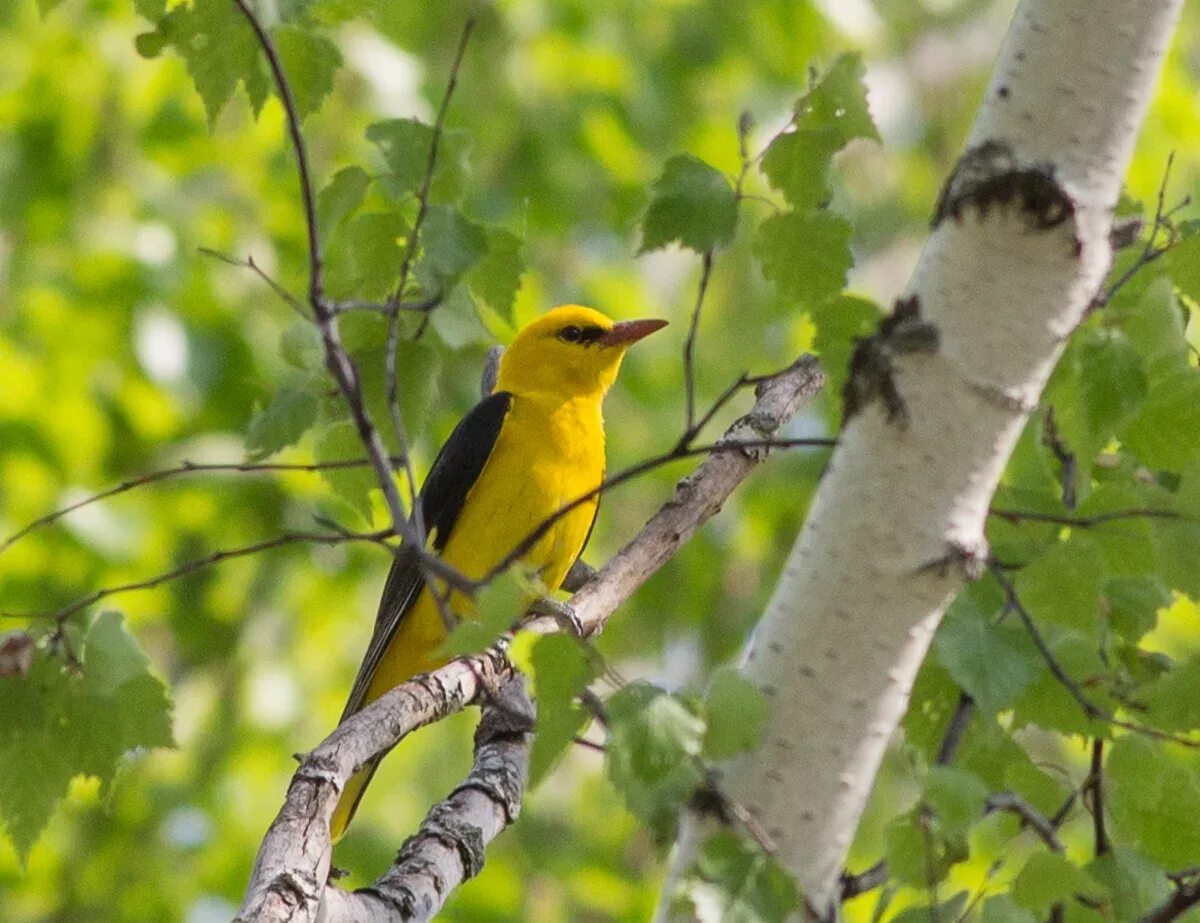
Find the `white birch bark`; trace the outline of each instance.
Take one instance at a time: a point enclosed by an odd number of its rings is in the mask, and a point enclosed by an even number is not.
[[[1025,0],[1015,16],[964,155],[946,189],[900,314],[855,355],[860,410],[849,418],[801,535],[744,656],[743,671],[770,696],[771,712],[760,746],[722,769],[722,789],[758,819],[777,846],[777,858],[797,876],[811,908],[824,915],[835,900],[839,874],[887,743],[905,710],[911,685],[943,611],[984,553],[984,517],[1002,469],[1070,333],[1077,327],[1110,266],[1112,212],[1182,0]],[[669,905],[708,822],[686,817],[660,911],[661,919],[690,919],[690,911]]]

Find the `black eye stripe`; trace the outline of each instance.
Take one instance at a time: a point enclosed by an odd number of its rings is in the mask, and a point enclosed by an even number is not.
[[[560,330],[556,335],[558,339],[570,343],[578,343],[587,345],[597,340],[605,334],[604,329],[598,326],[592,325],[581,327],[577,325],[568,325]]]

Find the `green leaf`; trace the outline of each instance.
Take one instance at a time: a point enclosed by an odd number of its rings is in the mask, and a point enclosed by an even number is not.
[[[195,0],[191,6],[176,6],[160,19],[155,33],[139,36],[137,47],[143,56],[154,57],[167,47],[172,47],[184,60],[198,92],[203,100],[211,128],[239,84],[244,85],[255,114],[261,109],[269,89],[268,78],[253,30],[236,8],[223,0]]]
[[[1037,918],[1021,907],[1007,893],[988,898],[983,905],[980,923],[1038,923]]]
[[[1118,324],[1141,356],[1153,390],[1157,390],[1157,383],[1172,374],[1188,369],[1188,344],[1185,336],[1184,317],[1170,280],[1161,277],[1148,286],[1140,298],[1128,305],[1119,306],[1110,316],[1110,322]]]
[[[1119,330],[1102,328],[1088,331],[1079,348],[1081,396],[1085,415],[1092,437],[1092,446],[1102,447],[1120,427],[1135,414],[1147,396],[1148,382],[1139,353],[1125,334]]]
[[[814,345],[820,356],[829,381],[824,393],[831,396],[841,394],[846,378],[850,355],[857,339],[871,335],[877,330],[882,313],[876,303],[854,296],[842,295],[836,298],[811,305],[810,312],[817,329]],[[840,415],[841,401],[831,400]]]
[[[379,486],[373,469],[369,464],[360,467],[327,469],[321,470],[321,476],[336,494],[367,521],[371,519],[370,493]],[[314,455],[317,462],[330,462],[365,457],[365,450],[352,422],[337,422],[325,429],[318,437],[314,446]]]
[[[299,320],[281,334],[280,346],[283,359],[294,368],[301,371],[317,371],[323,368],[325,355],[321,334],[313,323],[306,320]]]
[[[448,658],[484,651],[520,620],[529,600],[530,588],[516,569],[510,569],[489,582],[479,593],[473,609],[472,617],[464,618],[457,624],[440,649],[439,655]]]
[[[328,26],[336,26],[353,19],[369,16],[378,6],[377,0],[316,0],[307,11],[313,20]]]
[[[1200,779],[1194,767],[1172,758],[1161,744],[1154,744],[1136,735],[1126,735],[1115,741],[1110,750],[1106,765],[1110,809],[1125,844],[1136,847],[1153,861],[1172,869],[1186,867],[1200,854],[1200,826],[1180,820],[1200,816]]]
[[[430,294],[437,292],[446,293],[455,285],[461,275],[478,263],[488,251],[488,238],[483,228],[472,222],[451,206],[430,206],[421,233],[423,256],[420,267],[427,280],[422,283],[431,289]]]
[[[1022,692],[1045,668],[1023,629],[1015,625],[997,624],[991,619],[994,613],[981,611],[973,595],[968,592],[960,595],[951,606],[938,629],[933,644],[936,657],[962,689],[972,697],[982,712],[993,715],[1010,706]]]
[[[778,285],[782,294],[808,304],[818,303],[836,295],[844,288],[853,260],[850,250],[851,227],[843,218],[830,212],[810,211],[777,214],[763,221],[754,240],[753,249],[762,266],[763,274]]]
[[[769,146],[763,156],[762,168],[771,186],[780,191],[794,208],[801,209],[815,208],[824,205],[830,196],[828,181],[833,156],[841,146],[838,132],[832,128],[804,128],[778,136]]]
[[[425,174],[433,136],[433,128],[415,119],[392,119],[372,124],[366,129],[366,137],[380,149],[389,172],[389,187],[394,195],[401,196],[418,190]]]
[[[246,438],[247,456],[252,461],[259,461],[298,441],[315,422],[317,415],[317,399],[308,383],[284,387],[278,392],[265,407],[258,407],[250,421]]]
[[[733,189],[724,175],[703,161],[691,155],[679,155],[670,159],[653,187],[653,197],[642,220],[642,242],[639,252],[644,253],[676,242],[697,252],[702,253],[716,246],[729,243],[733,238],[738,211]]]
[[[25,677],[0,679],[0,766],[0,816],[19,855],[23,861],[76,775],[98,776],[104,789],[109,789],[123,754],[139,748],[173,746],[169,696],[163,684],[149,673],[147,658],[124,626],[121,615],[106,611],[93,622],[81,644],[82,672],[71,672],[46,651],[40,651]]]
[[[886,828],[886,857],[889,876],[899,882],[912,885],[926,886],[931,877],[936,881],[944,877],[945,869],[930,852],[937,847],[931,842],[932,837],[923,831],[921,825],[923,821],[913,812],[908,812],[893,819]]]
[[[1055,904],[1073,902],[1076,894],[1098,900],[1103,894],[1103,888],[1082,870],[1060,854],[1047,851],[1039,851],[1030,856],[1022,870],[1013,883],[1012,896],[1016,903],[1043,918]]]
[[[342,63],[342,58],[336,46],[327,38],[314,32],[309,28],[286,25],[274,29],[275,42],[301,119],[317,111],[325,98],[333,89],[335,73]]]
[[[339,170],[332,178],[327,186],[319,193],[317,206],[319,226],[327,239],[331,231],[339,225],[348,217],[358,210],[364,200],[370,181],[368,174],[358,166],[351,166]]]
[[[467,280],[472,292],[508,323],[513,323],[513,306],[525,267],[523,255],[523,242],[518,236],[502,228],[488,228],[486,232],[487,240],[487,253],[469,272]]]
[[[1080,734],[1096,737],[1109,737],[1112,728],[1102,720],[1088,718],[1083,707],[1059,680],[1047,670],[1025,690],[1014,704],[1014,728],[1030,723],[1070,734]],[[1052,626],[1043,626],[1042,631],[1057,663],[1076,686],[1093,704],[1112,712],[1117,706],[1105,681],[1109,674],[1109,668],[1100,658],[1095,639],[1087,639],[1075,633],[1062,631]]]
[[[1187,368],[1165,376],[1157,376],[1153,379],[1149,396],[1138,414],[1121,434],[1122,442],[1147,466],[1179,471],[1200,457],[1200,375],[1193,369]]]
[[[608,701],[609,737],[606,758],[609,777],[616,789],[623,795],[630,810],[642,818],[661,840],[669,836],[682,806],[692,795],[703,779],[694,759],[701,751],[704,722],[679,698],[645,683],[635,683],[624,688]]]
[[[1109,579],[1105,585],[1104,596],[1107,603],[1109,625],[1128,643],[1135,643],[1156,625],[1158,611],[1168,606],[1171,600],[1170,592],[1159,578],[1118,577]]]
[[[134,0],[134,7],[137,13],[141,16],[152,22],[156,22],[162,17],[166,10],[166,0]]]
[[[714,673],[705,702],[706,727],[703,746],[705,756],[714,760],[723,760],[756,746],[759,741],[768,712],[768,703],[761,690],[732,667],[723,667]]]
[[[1088,635],[1099,635],[1099,618],[1100,596],[1107,572],[1099,545],[1087,535],[1073,535],[1069,541],[1055,544],[1043,555],[1020,571],[1014,583],[1021,602],[1038,623],[1052,623],[1074,628]]]
[[[433,136],[433,128],[414,118],[386,120],[369,125],[366,133],[367,139],[377,146],[383,156],[387,170],[382,182],[384,190],[395,202],[407,201],[421,188],[426,173]],[[452,130],[444,130],[439,143],[435,168],[431,183],[431,198],[449,201],[457,198],[465,170],[464,160],[470,135]]]
[[[775,138],[764,154],[762,168],[772,186],[782,192],[793,207],[802,210],[823,205],[829,197],[828,179],[833,155],[853,138],[880,139],[869,112],[863,78],[865,68],[858,54],[848,54],[840,57],[823,79],[798,102],[795,129]]]
[[[1097,858],[1086,867],[1090,876],[1105,886],[1110,896],[1112,920],[1138,920],[1167,899],[1171,889],[1164,870],[1136,851],[1122,845],[1115,845],[1111,852]]]
[[[1175,731],[1189,731],[1200,727],[1200,655],[1196,655],[1181,664],[1177,664],[1156,680],[1139,690],[1137,699],[1149,709],[1145,719],[1157,727]]]
[[[408,233],[407,223],[397,211],[361,213],[347,220],[331,234],[326,259],[326,288],[334,298],[384,299],[390,296],[398,278],[402,255],[401,241]]]
[[[966,904],[969,894],[964,891],[960,891],[947,900],[937,905],[936,910],[931,907],[911,907],[904,910],[891,919],[891,923],[943,923],[947,921],[962,919],[960,915]]]
[[[1134,517],[1112,520],[1088,531],[1087,537],[1100,550],[1104,564],[1104,572],[1110,576],[1135,577],[1154,573],[1159,570],[1158,546],[1152,517]],[[1078,506],[1075,513],[1083,518],[1139,509],[1146,505],[1136,491],[1122,486],[1105,484],[1100,486]]]
[[[37,0],[39,13],[44,17],[50,13],[62,3],[62,0]]]
[[[1200,302],[1200,232],[1194,225],[1186,229],[1191,232],[1176,244],[1163,258],[1165,270],[1179,290],[1194,302]]]
[[[934,766],[928,772],[925,782],[925,802],[934,813],[943,829],[949,833],[963,834],[983,816],[983,811],[989,788],[978,776],[961,768],[950,766]]]
[[[702,844],[697,857],[695,874],[689,877],[686,887],[686,900],[691,903],[694,916],[701,923],[777,923],[788,918],[800,905],[800,896],[794,880],[774,860],[728,832],[720,832],[708,839]]]
[[[576,702],[576,698],[596,676],[596,666],[578,640],[565,634],[555,634],[538,638],[530,654],[537,704],[537,729],[530,758],[530,786],[537,785],[549,772],[590,718],[590,714]]]
[[[859,53],[855,52],[840,55],[815,88],[802,99],[798,109],[802,124],[835,129],[842,144],[854,138],[880,139],[878,131],[870,114],[864,80],[866,68]]]

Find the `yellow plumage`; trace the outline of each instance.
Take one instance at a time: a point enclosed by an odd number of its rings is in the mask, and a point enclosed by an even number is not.
[[[638,321],[616,324],[598,312],[575,305],[552,310],[521,330],[501,359],[495,395],[509,396],[498,431],[480,447],[477,438],[466,452],[453,435],[426,482],[427,489],[437,476],[439,489],[455,477],[459,467],[470,469],[468,454],[483,452],[473,483],[460,485],[466,492],[447,534],[430,536],[442,542],[441,557],[468,577],[481,578],[548,517],[601,484],[606,466],[602,401],[617,374],[626,347],[664,324],[660,321]],[[396,620],[385,618],[393,609],[385,591],[372,648],[382,645],[373,667],[369,651],[346,713],[357,711],[399,683],[445,662],[436,654],[447,636],[441,612],[428,589],[418,585]],[[557,589],[588,538],[598,502],[598,497],[562,516],[521,561],[551,590]],[[348,783],[333,817],[331,833],[336,841],[343,834],[375,768],[373,764],[360,771]],[[470,611],[464,599],[451,596],[450,609],[459,614]],[[435,527],[439,510],[425,510],[427,523]],[[459,426],[482,428],[469,417]]]

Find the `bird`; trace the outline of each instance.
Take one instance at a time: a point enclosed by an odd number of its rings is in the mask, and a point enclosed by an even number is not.
[[[617,376],[626,349],[667,324],[663,319],[646,319],[615,322],[599,311],[579,305],[563,305],[548,311],[519,330],[500,359],[495,388],[463,417],[442,447],[424,481],[411,516],[425,527],[427,547],[466,577],[477,581],[490,572],[541,524],[569,504],[601,487],[605,471],[605,440],[602,403]],[[381,596],[373,633],[339,724],[400,683],[444,664],[448,658],[439,653],[448,634],[446,614],[470,614],[470,603],[459,593],[429,586],[418,556],[401,550],[395,557]],[[599,504],[598,493],[559,517],[520,561],[548,591],[557,590],[590,537]],[[356,772],[348,781],[331,818],[331,838],[335,843],[345,834],[382,755]]]

